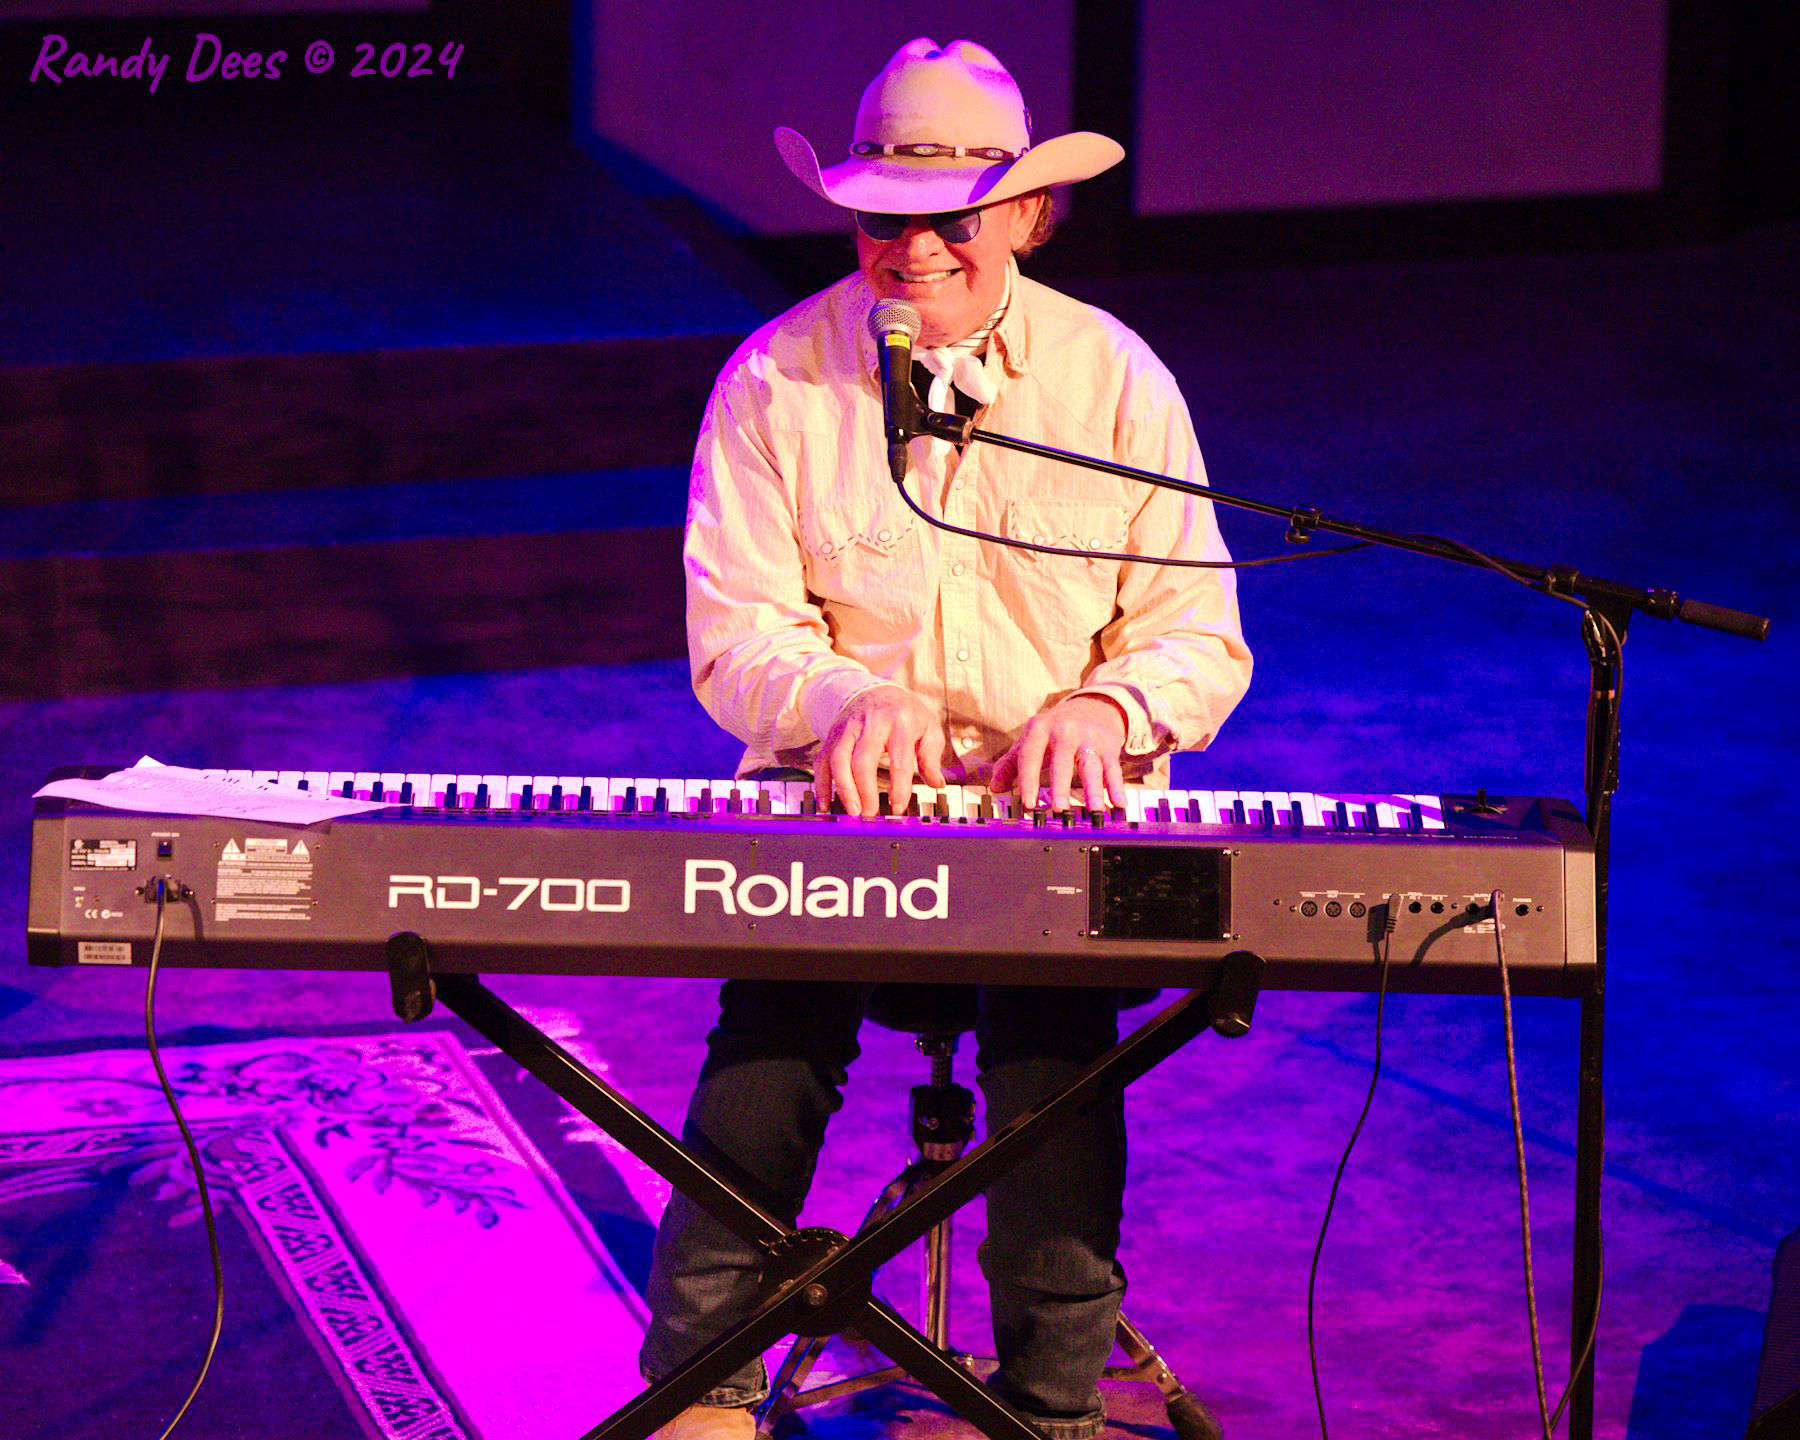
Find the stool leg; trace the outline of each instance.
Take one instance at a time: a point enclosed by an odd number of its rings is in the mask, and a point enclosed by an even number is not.
[[[827,1345],[829,1337],[802,1340],[796,1337],[771,1381],[769,1396],[758,1409],[759,1428],[770,1434],[783,1416],[808,1401],[802,1397],[802,1387]],[[864,1229],[903,1203],[913,1189],[929,1176],[922,1162],[915,1161],[902,1170],[884,1189],[871,1206],[861,1224]]]
[[[1117,1324],[1117,1343],[1132,1362],[1130,1366],[1106,1368],[1107,1378],[1144,1381],[1155,1385],[1163,1396],[1170,1422],[1180,1440],[1222,1440],[1223,1428],[1206,1406],[1185,1387],[1164,1362],[1144,1334],[1121,1312]]]
[[[971,1093],[953,1082],[953,1057],[958,1044],[956,1034],[925,1033],[917,1036],[919,1050],[931,1060],[931,1084],[914,1088],[914,1140],[919,1153],[872,1205],[860,1229],[865,1229],[901,1204],[963,1154],[973,1134],[974,1099]],[[770,1396],[758,1410],[759,1429],[773,1435],[784,1418],[800,1408],[831,1401],[909,1377],[901,1366],[891,1366],[806,1390],[802,1387],[827,1345],[826,1339],[795,1340],[771,1383]],[[952,1219],[948,1216],[927,1234],[921,1272],[922,1334],[932,1345],[949,1353],[949,1303],[951,1288]],[[979,1375],[990,1370],[995,1362],[951,1353],[950,1359]],[[849,1329],[841,1337],[867,1346]]]
[[[928,1232],[925,1258],[922,1270],[922,1330],[926,1338],[941,1349],[949,1350],[949,1304],[951,1283],[952,1221],[949,1217]]]

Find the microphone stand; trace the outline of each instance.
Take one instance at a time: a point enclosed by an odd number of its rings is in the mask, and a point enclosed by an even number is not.
[[[1638,613],[1762,641],[1768,634],[1769,618],[1683,598],[1668,589],[1646,589],[1584,574],[1570,565],[1538,566],[1495,557],[1437,537],[1402,534],[1327,516],[1315,508],[1273,505],[1181,479],[984,430],[968,417],[918,408],[909,431],[963,445],[977,441],[1167,489],[1286,521],[1288,542],[1305,545],[1317,532],[1477,568],[1498,569],[1533,589],[1583,605],[1582,637],[1590,662],[1584,771],[1588,826],[1594,843],[1596,964],[1591,989],[1581,1000],[1577,1127],[1570,1378],[1568,1394],[1570,1440],[1592,1440],[1600,1279],[1600,1210],[1604,1127],[1602,1077],[1611,807],[1618,781],[1622,649],[1631,617]],[[896,475],[903,501],[928,524],[945,528],[915,502]]]

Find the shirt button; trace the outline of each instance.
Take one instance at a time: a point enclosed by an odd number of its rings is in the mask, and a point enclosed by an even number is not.
[[[953,564],[951,573],[955,576],[962,576],[965,572],[965,567],[963,563],[958,562]]]
[[[883,542],[891,541],[892,536],[891,530],[883,529],[878,532],[878,539]]]
[[[1033,536],[1033,543],[1041,545],[1046,544],[1046,537],[1042,534],[1038,534]]]
[[[966,648],[960,648],[956,653],[956,659],[959,661],[968,661],[971,652]]]
[[[1098,550],[1102,548],[1102,541],[1100,537],[1092,537],[1089,542],[1089,549]]]

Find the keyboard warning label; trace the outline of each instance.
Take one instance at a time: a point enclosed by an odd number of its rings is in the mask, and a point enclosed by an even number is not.
[[[313,847],[303,838],[253,836],[228,840],[219,853],[215,890],[215,922],[299,922],[311,919],[314,872]]]

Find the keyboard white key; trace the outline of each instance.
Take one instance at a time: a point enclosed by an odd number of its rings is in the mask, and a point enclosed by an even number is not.
[[[422,806],[439,805],[453,783],[461,806],[470,809],[484,784],[490,809],[518,808],[529,786],[533,809],[549,809],[553,790],[561,786],[560,806],[574,810],[586,785],[595,811],[619,814],[630,790],[636,814],[654,814],[660,791],[668,814],[687,816],[724,814],[731,799],[748,814],[806,816],[814,787],[808,780],[738,781],[723,778],[567,776],[426,772],[213,770],[201,773],[296,788],[304,785],[311,793],[340,796],[348,782],[352,795],[371,799],[378,782],[385,802],[399,803],[403,786],[412,786],[411,803]],[[1447,830],[1443,799],[1439,795],[1399,793],[1382,795],[1218,789],[1161,789],[1127,786],[1123,820],[1130,824],[1218,826],[1237,824],[1234,806],[1241,803],[1247,825],[1262,827],[1272,813],[1276,828],[1358,829],[1382,833]],[[911,793],[915,813],[934,822],[977,823],[985,819],[1018,822],[1030,818],[1013,795],[992,795],[980,786],[954,784],[936,789],[919,781]],[[1070,802],[1078,811],[1086,808],[1085,792],[1075,789]],[[1041,791],[1039,809],[1048,807],[1048,790]]]
[[[1443,816],[1443,802],[1441,796],[1433,795],[1414,794],[1400,797],[1419,807],[1423,830],[1427,831],[1442,830],[1446,828]]]

